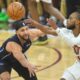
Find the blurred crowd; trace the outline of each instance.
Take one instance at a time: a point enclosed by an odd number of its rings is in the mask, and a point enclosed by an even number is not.
[[[0,29],[10,29],[9,25],[12,23],[12,20],[8,17],[7,12],[7,8],[10,3],[14,1],[16,1],[21,2],[24,6],[26,11],[25,18],[31,18],[39,22],[44,25],[48,25],[47,20],[47,18],[50,18],[56,22],[56,23],[59,27],[63,27],[64,26],[63,23],[64,20],[69,17],[70,14],[75,11],[80,10],[80,0],[75,1],[77,0],[0,0]],[[41,37],[38,39],[43,41],[47,39],[47,38],[46,34],[44,37]],[[7,26],[9,27],[6,27]]]
[[[49,18],[53,19],[54,20],[59,23],[60,23],[59,26],[63,26],[61,25],[64,19],[69,17],[69,16],[71,13],[80,9],[80,0],[75,1],[77,0],[0,0],[0,23],[2,22],[6,22],[10,19],[9,18],[6,13],[7,7],[10,3],[14,1],[18,1],[22,3],[25,7],[26,13],[25,18],[26,18],[30,17],[39,22],[45,25],[47,24],[47,23],[46,19]],[[60,10],[61,13],[59,13]]]

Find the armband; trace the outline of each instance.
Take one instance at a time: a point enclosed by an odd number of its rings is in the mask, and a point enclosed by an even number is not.
[[[67,20],[66,18],[63,22],[63,24],[66,28],[67,26]]]

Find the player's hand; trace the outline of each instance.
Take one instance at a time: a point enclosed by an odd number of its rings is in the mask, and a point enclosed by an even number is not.
[[[37,67],[29,63],[28,62],[27,67],[29,71],[30,77],[33,76],[35,76],[35,72],[37,69]]]
[[[23,21],[30,26],[34,26],[35,27],[38,23],[38,22],[30,18],[31,19],[27,19]]]
[[[56,25],[55,21],[54,21],[51,19],[47,19],[48,24],[54,29],[56,30],[57,29],[57,25]]]

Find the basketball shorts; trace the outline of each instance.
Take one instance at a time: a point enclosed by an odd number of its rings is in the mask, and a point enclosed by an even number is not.
[[[51,4],[52,2],[52,0],[40,0],[43,2]]]
[[[76,61],[74,64],[65,71],[61,78],[65,78],[67,80],[80,80],[80,62]]]
[[[16,61],[12,63],[9,63],[5,61],[0,61],[0,74],[6,71],[10,73],[11,73],[12,67],[19,75],[20,76],[22,77],[26,80],[37,80],[37,79],[36,75],[31,77],[30,77],[28,69],[23,67],[20,63]]]

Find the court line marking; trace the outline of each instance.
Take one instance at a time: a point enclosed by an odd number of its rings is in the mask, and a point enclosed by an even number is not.
[[[58,57],[56,61],[49,65],[37,71],[38,72],[45,70],[55,65],[60,62],[61,58],[62,60],[62,55],[60,51],[59,50],[55,48],[51,48],[49,49],[53,49],[55,52],[56,50],[56,52],[58,55]],[[19,77],[21,76],[15,76],[10,79],[14,79]],[[50,47],[46,47],[48,48]]]
[[[60,51],[58,49],[54,48],[50,48],[50,49],[54,49],[52,50],[56,51],[57,55],[58,53],[58,59],[57,57],[56,61],[49,65],[37,71],[38,72],[45,70],[55,65],[62,59],[62,55]],[[46,47],[48,48],[50,47]]]

